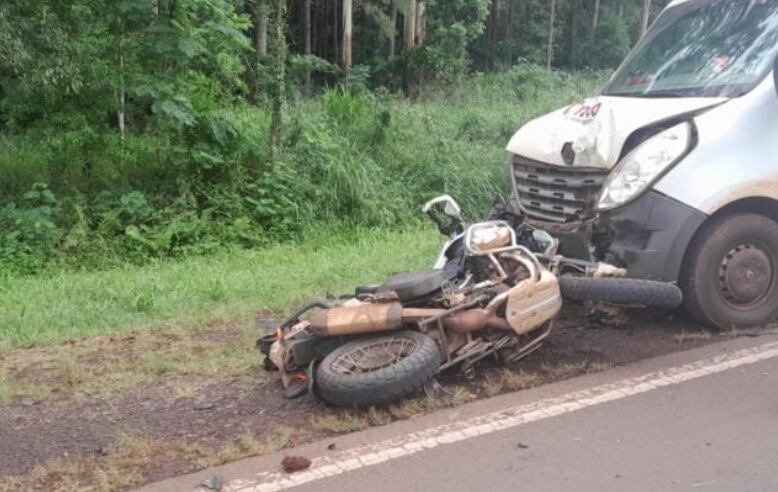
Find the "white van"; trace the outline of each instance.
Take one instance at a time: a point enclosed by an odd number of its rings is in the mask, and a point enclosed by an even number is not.
[[[527,123],[512,138],[507,148],[512,155],[511,170],[516,200],[526,222],[559,237],[561,254],[592,260],[602,260],[627,268],[630,276],[677,282],[684,292],[686,309],[702,322],[724,327],[763,325],[778,316],[778,96],[774,65],[778,48],[778,0],[675,0],[665,9],[598,96],[564,108]]]

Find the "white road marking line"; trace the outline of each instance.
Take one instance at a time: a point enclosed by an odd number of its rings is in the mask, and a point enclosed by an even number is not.
[[[269,472],[258,474],[253,479],[233,480],[223,488],[224,492],[276,492],[344,473],[435,448],[442,445],[457,442],[598,405],[718,373],[737,367],[755,363],[778,356],[778,342],[775,342],[639,376],[543,400],[400,436],[377,443],[347,450],[333,455],[314,459],[310,468],[305,471],[292,474]]]

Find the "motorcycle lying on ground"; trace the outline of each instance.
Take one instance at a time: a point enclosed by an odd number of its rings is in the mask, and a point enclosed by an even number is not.
[[[465,227],[458,204],[446,194],[428,202],[422,209],[448,239],[431,271],[395,274],[381,284],[356,287],[355,294],[313,302],[301,308],[278,326],[275,332],[258,339],[257,346],[265,358],[265,369],[279,371],[287,398],[297,397],[310,392],[334,406],[369,407],[387,404],[417,392],[439,373],[455,367],[471,378],[478,362],[490,356],[503,364],[515,363],[539,348],[552,331],[553,322],[566,299],[674,309],[682,303],[680,288],[667,283],[625,278],[626,272],[611,265],[565,258],[556,254],[556,241],[547,233],[520,225],[520,233],[505,220],[490,220]]]

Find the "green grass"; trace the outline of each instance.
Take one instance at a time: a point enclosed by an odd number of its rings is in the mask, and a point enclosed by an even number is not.
[[[22,277],[7,277],[0,280],[0,351],[13,347],[55,344],[66,340],[135,329],[145,329],[173,325],[189,325],[244,318],[260,311],[285,311],[310,298],[326,294],[348,292],[356,283],[379,281],[391,272],[430,267],[443,238],[430,227],[397,232],[367,231],[339,234],[327,240],[317,237],[299,246],[283,245],[261,250],[241,250],[209,257],[196,257],[178,261],[156,262],[141,267],[131,266],[98,272],[53,272],[46,275]]]

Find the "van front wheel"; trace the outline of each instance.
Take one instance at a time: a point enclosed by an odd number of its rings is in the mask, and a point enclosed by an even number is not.
[[[768,217],[747,213],[735,213],[715,218],[700,231],[690,245],[681,277],[686,310],[701,322],[723,328],[749,327],[764,325],[774,320],[778,314],[778,223]]]

